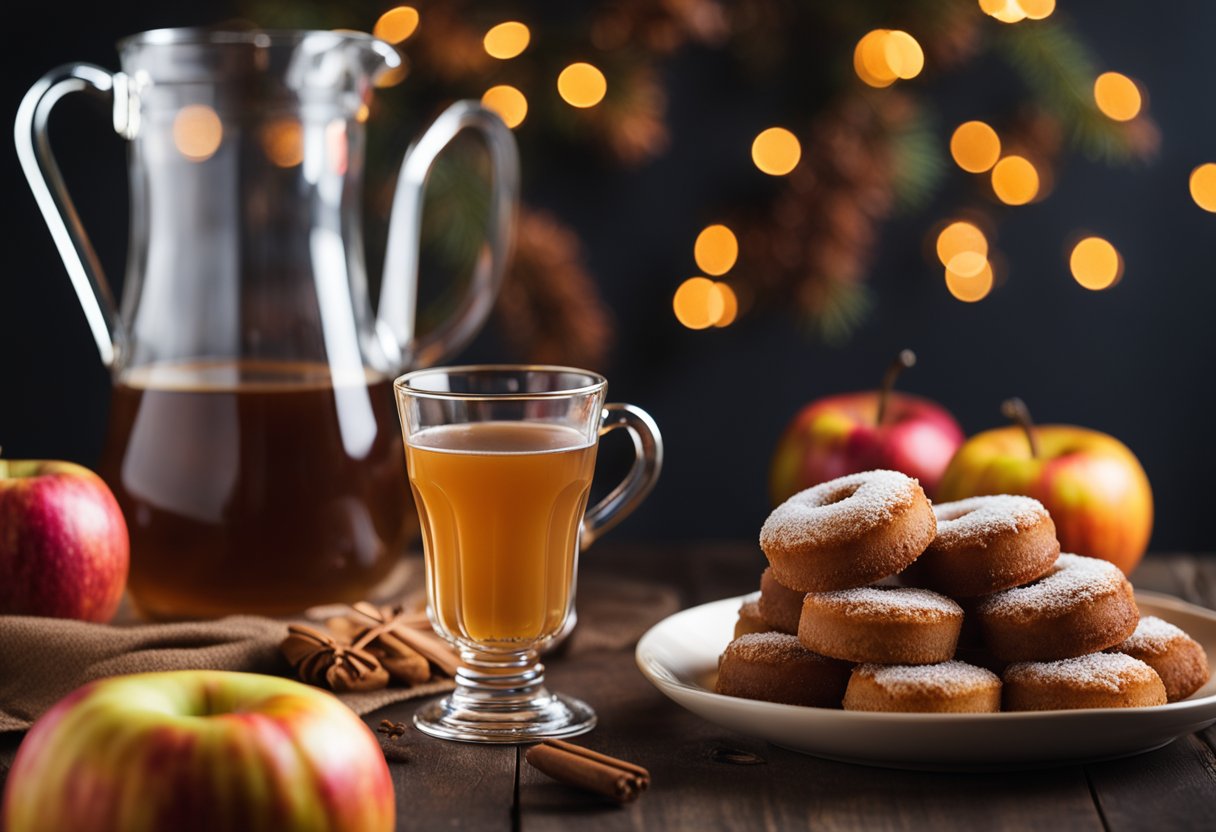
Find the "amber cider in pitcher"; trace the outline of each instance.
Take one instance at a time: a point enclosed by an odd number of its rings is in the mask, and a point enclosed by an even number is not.
[[[366,371],[355,377],[338,378],[322,363],[251,361],[194,361],[183,363],[158,363],[127,370],[115,384],[102,472],[123,509],[131,535],[130,595],[140,612],[155,618],[211,617],[231,613],[289,614],[314,604],[362,599],[394,569],[415,527],[406,482],[402,446],[389,378]]]

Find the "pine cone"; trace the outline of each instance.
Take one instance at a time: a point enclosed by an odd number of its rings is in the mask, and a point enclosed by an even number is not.
[[[744,266],[771,301],[792,304],[815,330],[831,340],[841,339],[857,322],[868,304],[862,283],[880,225],[891,213],[894,195],[890,137],[914,112],[908,98],[889,90],[881,93],[855,92],[847,94],[812,124],[802,163],[788,175],[768,214],[757,223],[742,225],[741,255],[745,258]]]
[[[609,313],[594,282],[583,265],[580,243],[576,234],[550,215],[521,206],[514,260],[498,300],[496,318],[507,341],[529,361],[540,363],[561,363],[593,368],[603,367],[614,337]]]

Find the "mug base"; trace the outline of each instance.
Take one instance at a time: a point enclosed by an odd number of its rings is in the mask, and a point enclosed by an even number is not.
[[[505,744],[521,744],[576,736],[593,730],[597,721],[596,713],[583,702],[574,698],[550,693],[542,687],[526,704],[517,705],[508,710],[496,708],[480,708],[455,701],[459,697],[449,696],[424,706],[415,713],[413,721],[416,728],[427,735],[447,740],[476,743]]]

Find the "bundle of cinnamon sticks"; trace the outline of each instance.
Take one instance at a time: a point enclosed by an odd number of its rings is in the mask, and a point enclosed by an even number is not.
[[[636,800],[650,785],[650,774],[646,768],[583,747],[559,740],[547,740],[528,749],[524,757],[528,763],[554,779],[569,785],[597,793],[623,804]]]
[[[450,677],[455,675],[459,660],[454,650],[432,631],[425,612],[411,613],[398,608],[380,607],[364,602],[351,605],[348,614],[329,618],[324,629],[298,624],[289,625],[287,638],[281,643],[281,650],[303,681],[339,692],[378,690],[393,682],[408,687],[428,681],[434,668]]]

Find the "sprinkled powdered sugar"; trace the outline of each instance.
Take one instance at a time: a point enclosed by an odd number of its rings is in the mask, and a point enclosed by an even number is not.
[[[1027,662],[1011,664],[1005,670],[1004,677],[1005,683],[1047,684],[1063,684],[1084,689],[1096,689],[1118,692],[1131,683],[1150,681],[1158,674],[1142,661],[1121,653],[1103,653],[1099,652],[1078,657],[1049,662]]]
[[[796,636],[777,632],[745,634],[734,640],[727,646],[723,658],[729,656],[745,661],[767,663],[778,663],[802,659],[822,657],[803,647]]]
[[[990,536],[1006,532],[1017,533],[1040,523],[1049,517],[1048,513],[1040,502],[1030,497],[1011,495],[988,495],[935,505],[934,510],[937,521],[937,537],[933,545],[940,546],[956,545],[967,539]]]
[[[884,470],[875,470],[838,478],[798,493],[784,502],[771,513],[760,531],[760,546],[767,551],[771,547],[786,548],[798,545],[816,546],[832,540],[863,533],[892,519],[895,510],[910,503],[920,489],[917,481],[899,472]]]
[[[868,678],[887,692],[898,695],[914,693],[952,696],[964,694],[978,688],[999,686],[1001,680],[989,670],[955,660],[928,665],[894,665],[864,664],[855,669],[854,673]]]
[[[1118,591],[1126,579],[1120,569],[1107,561],[1070,554],[1061,554],[1051,572],[1047,576],[1027,585],[999,592],[983,600],[976,609],[982,615],[1016,616],[1060,613],[1077,603],[1090,601]]]
[[[1181,639],[1189,639],[1188,635],[1180,628],[1157,617],[1148,616],[1141,618],[1134,633],[1123,642],[1110,650],[1114,652],[1132,651],[1148,655],[1156,655],[1166,652],[1172,644]]]
[[[903,615],[938,618],[944,615],[962,617],[963,608],[952,599],[929,590],[918,588],[884,588],[868,586],[859,588],[810,594],[815,603],[850,614],[884,616],[898,613]]]

